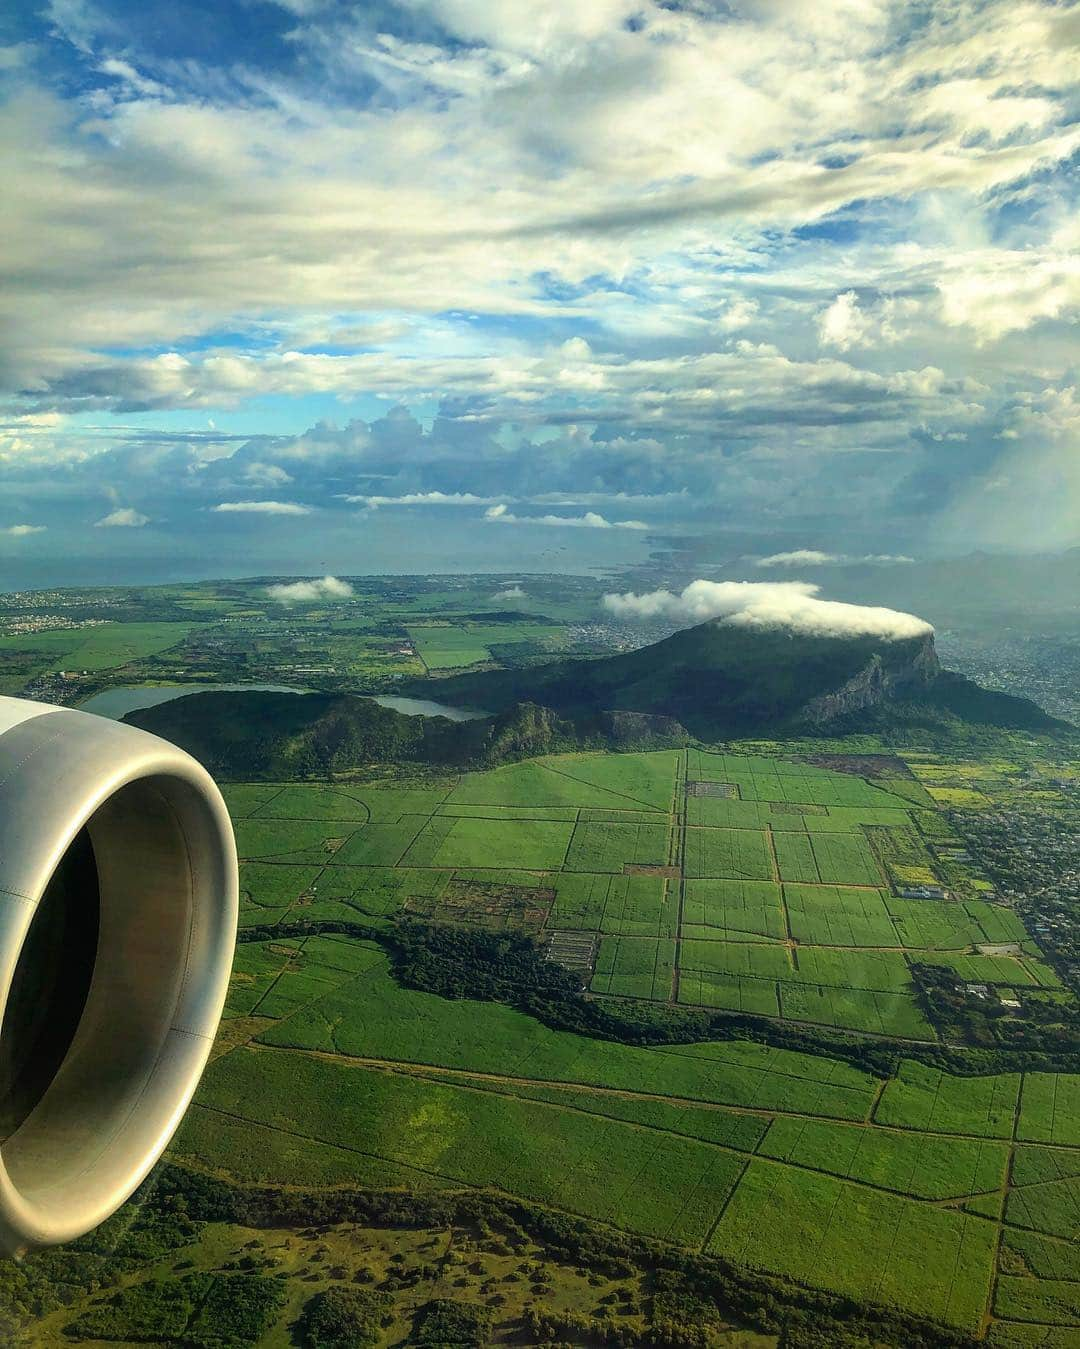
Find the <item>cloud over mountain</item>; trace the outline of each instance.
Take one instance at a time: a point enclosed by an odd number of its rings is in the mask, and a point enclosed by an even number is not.
[[[738,626],[785,629],[797,634],[834,637],[862,635],[877,636],[892,640],[929,635],[933,630],[931,625],[913,615],[886,608],[851,604],[817,598],[821,587],[807,582],[718,582],[698,578],[677,594],[663,589],[646,593],[606,593],[602,605],[612,616],[625,621],[666,620],[686,626],[714,619]]]

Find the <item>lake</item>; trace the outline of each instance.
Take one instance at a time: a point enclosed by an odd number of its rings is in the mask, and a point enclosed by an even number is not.
[[[156,706],[174,699],[201,692],[263,691],[300,694],[311,690],[276,684],[258,683],[206,683],[208,684],[119,686],[102,691],[79,705],[77,709],[118,720],[131,711]],[[459,722],[484,718],[488,714],[480,710],[456,708],[430,700],[391,695],[372,695],[372,701],[407,715],[440,716]]]

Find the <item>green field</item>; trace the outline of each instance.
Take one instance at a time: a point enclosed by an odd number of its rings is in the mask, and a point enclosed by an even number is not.
[[[95,674],[116,669],[158,654],[180,644],[199,625],[193,622],[173,621],[162,622],[139,621],[122,623],[106,622],[84,627],[0,635],[0,656],[10,656],[17,672],[6,678],[0,671],[0,692],[19,693],[28,679],[48,671],[61,671]]]
[[[593,991],[617,996],[667,1000],[670,995],[674,965],[674,942],[670,940],[629,937],[605,936],[601,942],[591,986]]]
[[[408,624],[407,630],[414,647],[428,669],[456,669],[493,660],[491,647],[527,643],[547,650],[557,650],[563,636],[563,630],[559,627],[524,622],[489,624],[465,622],[453,624]]]
[[[945,965],[961,980],[1007,989],[1056,989],[1057,976],[1026,949],[1019,956],[976,954],[977,944],[1027,941],[1022,925],[1011,911],[977,900],[904,900],[887,885],[901,858],[912,866],[927,850],[921,833],[931,816],[913,779],[903,779],[912,800],[849,774],[792,761],[694,751],[555,755],[449,779],[440,784],[235,784],[226,789],[248,878],[245,923],[360,915],[385,922],[401,911],[427,911],[449,881],[543,888],[556,894],[539,908],[521,898],[531,928],[629,938],[676,939],[669,978],[648,978],[615,943],[597,946],[592,991],[740,1011],[889,1036],[933,1040],[936,1033],[915,1001],[908,961]],[[382,874],[388,868],[408,873],[398,882]],[[437,872],[436,889],[418,878]]]
[[[997,1278],[994,1310],[1007,1321],[1041,1307],[1056,1325],[1075,1325],[1068,1286],[1075,1264],[1080,1167],[1068,1147],[1010,1141],[1021,1082],[1016,1075],[961,1080],[911,1062],[886,1084],[841,1062],[735,1041],[646,1049],[550,1030],[523,1014],[495,1004],[451,1000],[398,986],[379,947],[338,936],[243,946],[229,1001],[233,1015],[259,1016],[255,1038],[214,1062],[173,1151],[243,1180],[286,1184],[402,1186],[416,1189],[485,1186],[847,1295],[931,1317],[974,1332],[989,1308],[998,1243],[1029,1271]],[[602,942],[602,961],[612,981],[671,979],[671,940],[612,936]],[[1024,1106],[1051,1131],[1057,1108],[1070,1115],[1077,1079],[1058,1077],[1052,1099],[1037,1073],[1024,1081]]]
[[[567,872],[553,879],[557,898],[549,919],[550,928],[601,932],[630,936],[674,936],[677,922],[677,897],[668,891],[668,884],[663,877],[636,875],[601,875]]]
[[[685,867],[687,878],[719,878],[741,880],[773,880],[775,875],[768,839],[763,831],[720,828],[689,828],[686,832],[686,846]]]
[[[883,1302],[974,1333],[990,1320],[998,1339],[1039,1315],[1048,1327],[1077,1327],[1070,1289],[1080,1278],[1068,1244],[1080,1238],[1080,1088],[1071,1077],[1036,1073],[960,1078],[909,1060],[886,1082],[839,1062],[735,1041],[643,1048],[556,1031],[507,1006],[440,997],[398,985],[377,945],[329,936],[246,943],[238,959],[227,1015],[244,1039],[215,1064],[176,1151],[240,1179],[299,1184],[385,1184],[424,1189],[484,1185],[858,1299]],[[1003,988],[1053,988],[1054,974],[1025,947],[1020,955],[979,956],[976,944],[1029,940],[1014,913],[976,899],[902,900],[893,891],[895,867],[917,865],[910,839],[884,859],[880,831],[932,830],[926,804],[841,773],[748,756],[665,753],[554,756],[430,785],[356,784],[229,787],[243,860],[244,921],[259,924],[342,917],[386,927],[405,914],[455,914],[453,903],[517,903],[535,915],[535,936],[580,934],[594,954],[586,982],[593,998],[685,1006],[931,1043],[936,1034],[913,994],[909,962],[943,963],[960,978]],[[681,782],[719,784],[737,795],[682,794]]]
[[[670,828],[668,824],[640,823],[582,822],[575,827],[566,857],[566,869],[578,872],[622,872],[627,865],[664,867],[669,859]]]
[[[995,1235],[991,1224],[981,1219],[824,1176],[772,1165],[756,1158],[752,1160],[707,1244],[709,1251],[746,1264],[853,1297],[921,1311],[939,1321],[970,1329],[976,1326],[989,1295]]]
[[[684,938],[707,938],[717,940],[753,940],[759,938],[785,939],[786,929],[780,887],[773,882],[697,879],[685,881],[682,934]]]

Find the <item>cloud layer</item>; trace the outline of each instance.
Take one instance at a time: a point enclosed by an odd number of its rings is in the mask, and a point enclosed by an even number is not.
[[[298,503],[273,500],[250,500],[219,503],[211,508],[214,513],[225,514],[252,514],[274,516],[297,516],[309,514],[310,508]]]
[[[884,565],[907,564],[914,562],[912,557],[900,554],[869,554],[854,556],[826,552],[810,549],[798,549],[764,556],[755,561],[755,567],[766,568],[812,565],[816,566],[839,565]]]
[[[0,301],[0,491],[47,524],[64,503],[123,500],[152,520],[158,548],[238,514],[513,505],[516,522],[543,519],[542,495],[560,494],[547,523],[593,529],[756,520],[814,539],[888,519],[888,552],[963,533],[969,543],[1058,545],[1077,541],[1075,321],[1080,305],[1076,92],[1078,5],[1047,0],[957,0],[921,7],[894,0],[822,0],[814,5],[669,3],[665,0],[556,0],[540,7],[467,0],[386,0],[367,6],[316,0],[227,0],[199,7],[198,25],[178,24],[168,0],[56,0],[16,7],[12,44],[0,49],[0,140],[7,178],[21,188],[6,205]],[[832,547],[858,557],[874,539]],[[652,502],[623,512],[619,494]]]
[[[716,582],[698,578],[677,595],[666,589],[643,594],[613,593],[603,596],[603,606],[612,616],[625,621],[665,620],[685,627],[714,619],[739,627],[783,629],[797,634],[829,637],[870,636],[893,640],[923,636],[933,632],[931,625],[913,615],[886,608],[850,604],[818,598],[820,587],[807,582]]]

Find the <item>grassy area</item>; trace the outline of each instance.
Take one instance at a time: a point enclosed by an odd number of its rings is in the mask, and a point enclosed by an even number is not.
[[[555,626],[530,623],[509,623],[489,624],[465,622],[452,624],[435,623],[409,624],[407,630],[410,640],[427,668],[433,670],[457,669],[493,660],[491,648],[526,644],[544,650],[557,651],[561,643],[562,629]]]
[[[850,1296],[921,1311],[942,1322],[969,1329],[976,1327],[988,1297],[995,1235],[991,1223],[946,1209],[932,1207],[878,1191],[871,1192],[833,1177],[798,1172],[753,1159],[709,1240],[709,1249],[728,1258]]]
[[[709,1250],[745,1265],[975,1329],[987,1305],[997,1243],[997,1220],[1021,1082],[1016,1074],[963,1080],[911,1062],[884,1085],[839,1062],[738,1041],[643,1050],[549,1030],[504,1006],[443,999],[396,985],[376,947],[339,938],[306,943],[302,969],[280,943],[261,943],[234,989],[235,1009],[250,1011],[254,981],[275,981],[280,1006],[263,994],[255,1042],[216,1061],[176,1150],[241,1178],[296,1184],[388,1183],[423,1189],[471,1185],[489,1186],[634,1231]],[[1005,1221],[1049,1239],[1073,1238],[1080,1167],[1068,1150],[1034,1141],[1017,1150]],[[670,975],[671,941],[611,936],[602,945],[604,977],[642,983]],[[1074,1078],[1045,1078],[1067,1094],[1050,1099],[1041,1074],[1025,1080],[1022,1110],[1048,1134],[1059,1111],[1071,1122]],[[787,957],[782,947],[742,944],[759,972],[742,979],[767,989],[759,961]],[[727,944],[699,941],[691,953]],[[1061,1269],[1044,1254],[1042,1269]],[[623,995],[649,996],[627,985]]]
[[[771,880],[775,878],[772,856],[766,834],[758,830],[715,828],[691,828],[686,831],[685,871],[688,878],[719,878],[739,880]]]
[[[434,915],[437,896],[453,881],[455,900],[438,908],[438,920],[629,938],[678,939],[669,959],[671,978],[650,976],[619,943],[596,944],[586,980],[599,995],[626,995],[932,1041],[936,1034],[915,1000],[909,961],[945,965],[961,980],[1006,989],[1057,989],[1055,973],[1031,954],[980,956],[978,945],[1024,943],[1027,933],[1014,913],[978,898],[907,900],[895,893],[898,885],[939,877],[923,865],[930,856],[925,837],[952,838],[925,804],[853,775],[785,759],[694,751],[555,755],[451,779],[441,784],[236,784],[227,789],[245,868],[246,922],[365,916],[385,921],[404,911]],[[554,902],[515,899],[514,886],[554,891]],[[756,947],[789,946],[791,955]],[[512,889],[492,898],[495,883]]]
[[[230,996],[231,1049],[217,1060],[177,1150],[235,1178],[310,1185],[385,1184],[432,1192],[463,1186],[492,1187],[634,1232],[690,1246],[774,1274],[976,1331],[989,1315],[1005,1330],[1040,1310],[1055,1327],[1072,1313],[1059,1285],[1075,1277],[1058,1246],[1079,1237],[1080,1167],[1072,1168],[1080,1106],[1075,1079],[1036,1072],[962,1079],[909,1060],[884,1083],[839,1062],[739,1041],[642,1049],[550,1029],[508,1006],[441,997],[396,984],[379,949],[344,938],[264,941],[245,946]],[[440,787],[346,784],[230,789],[245,861],[245,911],[261,920],[343,914],[387,924],[453,894],[456,903],[518,903],[534,915],[536,935],[580,933],[595,953],[586,980],[594,997],[714,1009],[932,1042],[936,1035],[913,995],[909,961],[944,962],[961,978],[1005,988],[1052,987],[1052,973],[1030,954],[981,956],[976,944],[1027,940],[1015,914],[971,897],[906,901],[893,892],[926,849],[928,806],[857,778],[776,759],[689,753],[558,756],[459,778]],[[735,795],[681,794],[683,780]]]
[[[90,626],[35,632],[0,635],[0,693],[19,693],[29,681],[48,673],[63,671],[76,675],[95,675],[120,669],[178,646],[200,625],[192,621],[103,622]]]

